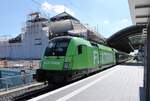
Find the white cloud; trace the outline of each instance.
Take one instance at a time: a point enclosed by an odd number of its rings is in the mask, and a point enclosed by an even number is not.
[[[49,13],[53,12],[57,14],[61,13],[65,11],[70,14],[73,15],[75,15],[73,11],[69,8],[63,5],[53,5],[47,2],[44,2],[44,4],[43,2],[41,6],[43,10]]]
[[[103,24],[104,23],[105,24],[109,24],[110,22],[108,20],[104,20]]]

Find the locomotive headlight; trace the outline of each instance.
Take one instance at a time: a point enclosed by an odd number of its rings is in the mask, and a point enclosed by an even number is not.
[[[68,69],[69,67],[69,62],[64,62],[64,69]]]

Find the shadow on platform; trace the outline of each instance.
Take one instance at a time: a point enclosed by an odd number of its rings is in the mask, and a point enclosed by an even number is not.
[[[122,63],[121,65],[134,66],[143,66],[143,63],[134,62],[136,63],[130,62],[126,62],[128,63]]]

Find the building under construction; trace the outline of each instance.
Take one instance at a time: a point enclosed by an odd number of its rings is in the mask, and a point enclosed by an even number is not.
[[[88,28],[82,24],[81,24],[79,20],[68,14],[69,13],[64,12],[53,17],[49,19],[46,18],[41,16],[39,12],[37,12],[29,14],[28,21],[27,19],[25,27],[22,28],[22,33],[16,37],[8,40],[6,41],[1,41],[0,44],[0,58],[3,59],[40,59],[48,43],[51,38],[63,35],[71,35],[79,37],[82,37],[88,40],[95,41],[100,43],[104,43],[105,42],[103,37],[95,31]]]

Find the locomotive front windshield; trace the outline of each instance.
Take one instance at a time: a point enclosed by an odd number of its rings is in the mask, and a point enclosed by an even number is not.
[[[49,42],[48,48],[47,46],[45,53],[45,56],[65,56],[66,54],[67,49],[70,41],[70,38],[60,38],[52,40]]]

